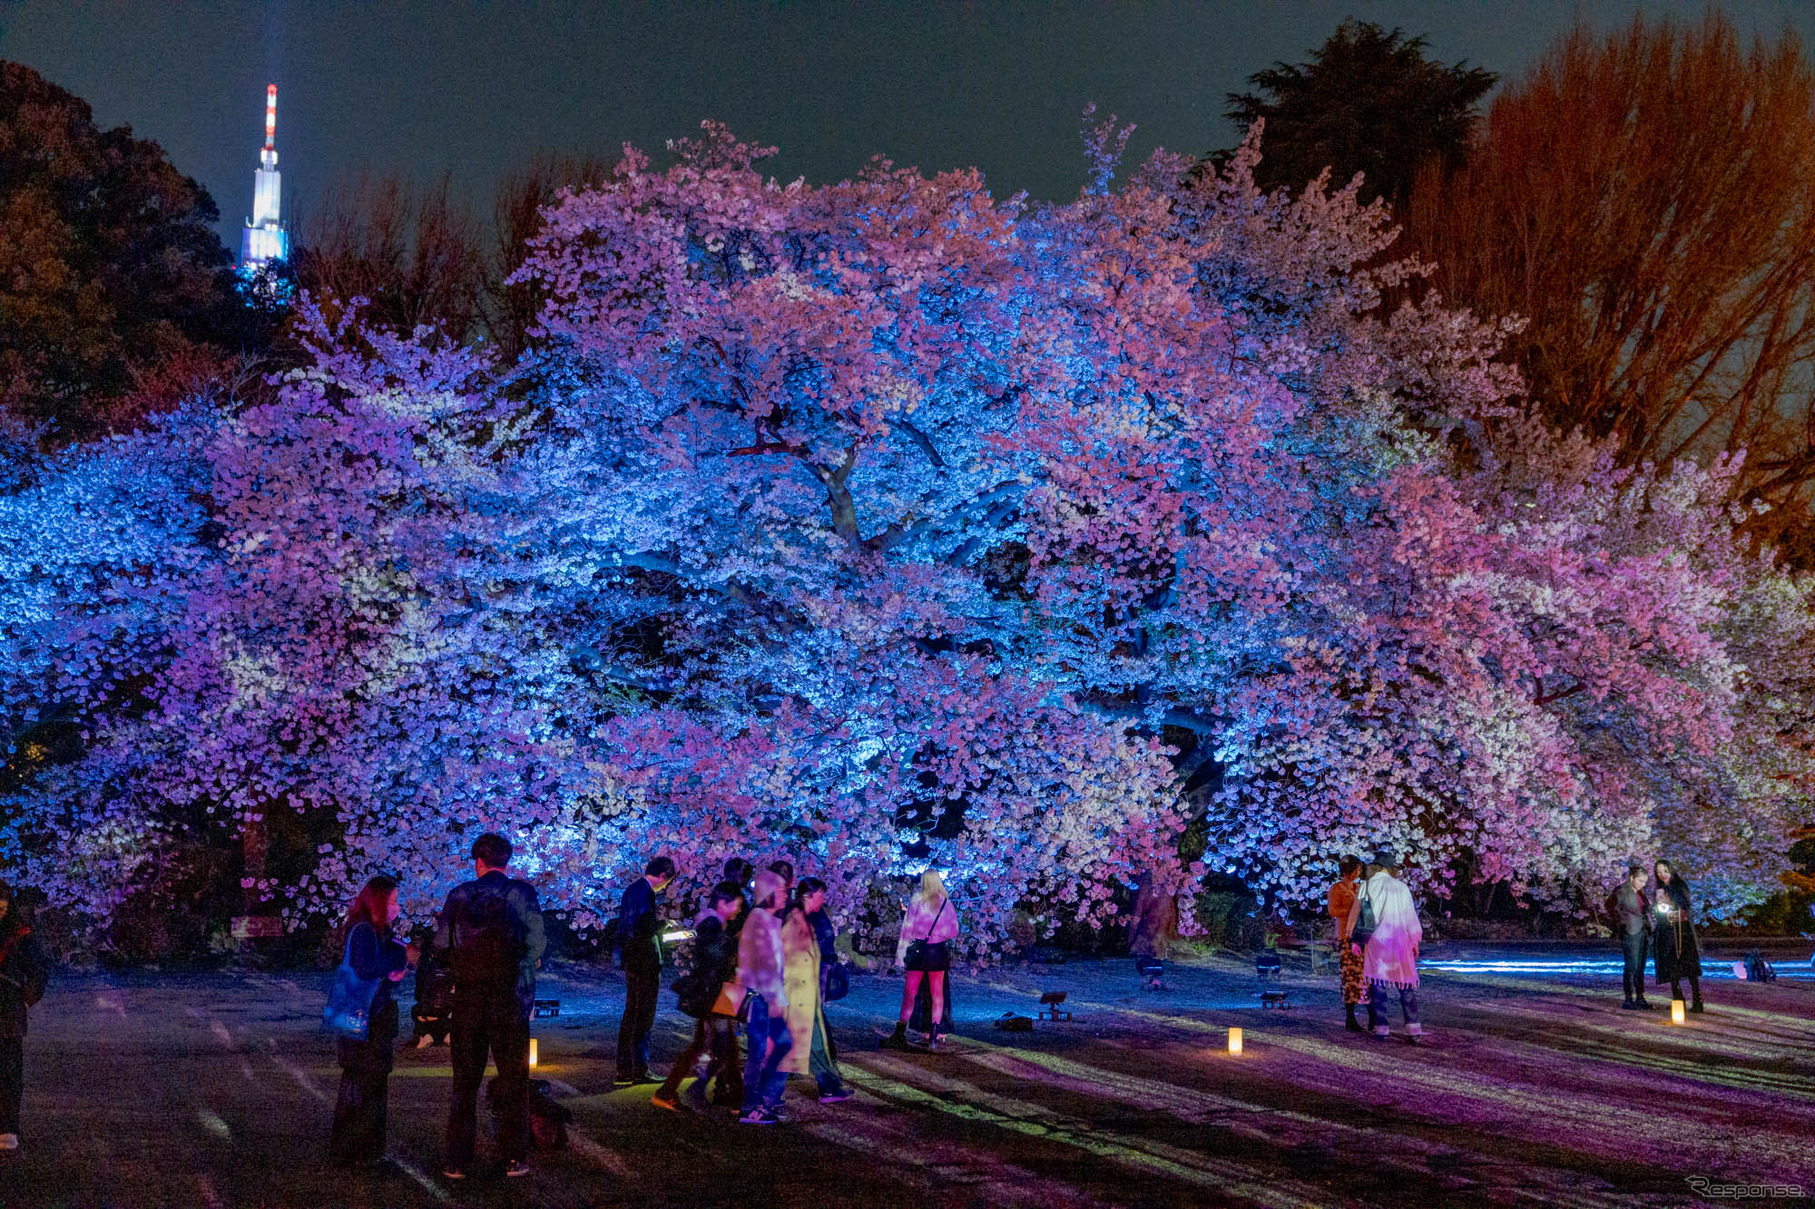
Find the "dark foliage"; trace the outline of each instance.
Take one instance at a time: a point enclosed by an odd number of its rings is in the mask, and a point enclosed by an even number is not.
[[[1249,77],[1255,92],[1229,94],[1226,115],[1244,131],[1257,119],[1264,119],[1263,160],[1254,174],[1261,187],[1299,189],[1329,166],[1338,185],[1363,172],[1362,200],[1384,197],[1397,209],[1408,197],[1419,170],[1432,162],[1452,170],[1464,162],[1478,103],[1498,79],[1495,73],[1460,62],[1449,66],[1427,59],[1425,39],[1350,19],[1302,64],[1278,63]]]
[[[207,376],[256,336],[253,316],[241,302],[229,255],[215,230],[219,210],[202,186],[174,169],[157,143],[133,137],[130,128],[98,129],[88,104],[18,63],[0,62],[0,406],[20,419],[49,425],[54,440],[75,440],[124,427],[180,396],[198,376]]]

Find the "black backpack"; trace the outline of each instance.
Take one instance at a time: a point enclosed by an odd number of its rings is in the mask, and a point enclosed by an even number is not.
[[[1374,914],[1373,906],[1364,886],[1359,895],[1359,910],[1357,914],[1356,923],[1350,938],[1352,943],[1365,949],[1378,925]]]
[[[476,890],[459,904],[456,918],[452,922],[449,967],[456,985],[468,985],[514,981],[519,971],[525,948],[518,934],[508,901],[502,892],[485,886]]]
[[[1766,982],[1775,980],[1777,976],[1770,963],[1763,958],[1761,952],[1755,949],[1746,954],[1744,960],[1747,981]]]

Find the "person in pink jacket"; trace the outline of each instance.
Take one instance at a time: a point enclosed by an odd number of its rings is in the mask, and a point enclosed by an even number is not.
[[[922,876],[920,886],[907,907],[899,935],[896,964],[907,971],[899,1019],[894,1033],[882,1042],[884,1047],[901,1048],[908,1046],[907,1029],[922,980],[928,984],[931,1000],[927,1045],[936,1045],[945,1011],[945,984],[950,965],[950,943],[960,932],[957,915],[938,873],[930,868]]]
[[[783,878],[767,870],[756,876],[754,886],[755,903],[740,934],[738,954],[738,981],[745,989],[747,1056],[745,1074],[745,1096],[741,1124],[771,1124],[781,1120],[778,1109],[787,1078],[780,1068],[792,1045],[786,1017],[787,1005],[784,977],[784,955],[779,914],[785,903],[786,893]]]

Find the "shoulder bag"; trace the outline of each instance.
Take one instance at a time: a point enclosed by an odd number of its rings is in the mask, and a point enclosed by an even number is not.
[[[931,932],[936,929],[945,909],[949,906],[949,896],[943,902],[932,924],[928,926],[927,936],[912,940],[906,951],[906,968],[912,970],[918,965],[923,967],[927,959]]]
[[[349,935],[342,963],[335,973],[328,1002],[323,1012],[323,1029],[340,1037],[357,1041],[369,1040],[371,1006],[383,979],[362,980],[354,970],[351,960],[351,935]]]

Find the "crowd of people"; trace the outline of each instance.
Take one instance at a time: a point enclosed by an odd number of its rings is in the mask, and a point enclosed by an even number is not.
[[[608,935],[624,969],[625,997],[617,1045],[616,1085],[658,1084],[651,1101],[665,1110],[732,1108],[742,1124],[765,1125],[784,1120],[782,1102],[790,1075],[809,1076],[820,1104],[850,1099],[825,1017],[825,1004],[843,996],[849,977],[835,947],[837,931],[826,910],[827,884],[815,876],[797,880],[786,860],[759,872],[742,857],[727,861],[697,920],[677,933],[692,941],[686,969],[673,983],[681,1011],[695,1020],[693,1036],[661,1079],[651,1071],[651,1036],[658,1006],[665,941],[677,926],[663,917],[661,899],[677,872],[672,858],[657,855],[624,890]],[[346,920],[343,956],[323,1016],[335,1034],[342,1076],[330,1133],[330,1156],[348,1167],[384,1161],[388,1084],[400,1018],[392,987],[416,968],[415,1045],[449,1041],[454,1075],[445,1140],[445,1177],[467,1179],[474,1163],[478,1094],[488,1056],[498,1071],[488,1094],[497,1118],[497,1142],[507,1178],[529,1171],[529,1038],[537,972],[547,944],[534,886],[509,874],[511,844],[489,832],[472,847],[475,877],[450,891],[426,947],[394,935],[398,884],[388,877],[371,878],[355,899]],[[904,913],[898,961],[908,971],[898,1028],[880,1044],[935,1047],[951,1027],[946,981],[960,922],[939,876],[929,869]],[[931,995],[924,1033],[908,1035],[922,984]]]
[[[825,1012],[848,988],[849,967],[840,959],[824,882],[778,860],[760,872],[742,857],[729,859],[690,929],[664,919],[661,899],[677,873],[673,859],[657,855],[622,892],[619,913],[608,931],[625,973],[625,999],[617,1046],[617,1085],[656,1084],[651,1103],[669,1111],[731,1109],[743,1125],[778,1123],[790,1075],[808,1076],[820,1104],[850,1099]],[[330,1154],[339,1164],[358,1166],[384,1161],[388,1091],[400,1014],[393,988],[414,968],[413,1045],[449,1044],[454,1077],[444,1140],[446,1177],[467,1179],[475,1159],[478,1093],[489,1058],[497,1072],[489,1093],[505,1175],[527,1174],[531,1140],[529,1052],[537,973],[548,943],[536,889],[511,873],[512,845],[490,832],[471,846],[474,877],[450,890],[426,944],[395,935],[399,906],[397,881],[375,876],[359,891],[346,916],[342,957],[322,1019],[336,1036],[341,1079],[330,1132]],[[1424,930],[1395,852],[1382,849],[1367,861],[1345,856],[1328,895],[1347,1030],[1364,1032],[1356,1010],[1367,1004],[1366,1032],[1388,1039],[1390,1000],[1397,996],[1408,1040],[1420,1039],[1418,963]],[[1689,984],[1688,1012],[1703,1012],[1700,959],[1689,884],[1662,858],[1650,870],[1635,861],[1603,905],[1624,956],[1623,1007],[1646,1010],[1644,966],[1649,952],[1657,982],[1679,1000]],[[895,962],[905,975],[898,1022],[879,1046],[936,1049],[952,1027],[949,978],[959,916],[937,871],[926,870],[902,917]],[[27,1014],[45,992],[49,965],[9,886],[0,882],[0,1151],[17,1149]],[[694,1020],[693,1034],[662,1078],[650,1069],[652,1039],[667,938],[692,940],[684,970],[672,985],[682,1012]]]
[[[1362,1032],[1356,1009],[1365,1002],[1369,1019],[1365,1030],[1382,1039],[1390,1038],[1389,999],[1397,994],[1408,1038],[1415,1041],[1424,1034],[1419,1018],[1417,963],[1424,932],[1408,886],[1400,879],[1398,858],[1392,851],[1380,851],[1365,863],[1353,855],[1339,859],[1339,877],[1328,892],[1328,914],[1332,919],[1346,1029]],[[1623,1009],[1649,1010],[1644,991],[1647,950],[1653,955],[1656,984],[1669,987],[1672,999],[1683,999],[1682,982],[1689,983],[1688,1012],[1705,1011],[1700,987],[1701,965],[1688,882],[1664,859],[1654,862],[1650,894],[1643,864],[1630,862],[1626,877],[1605,900],[1604,910],[1623,951]]]

